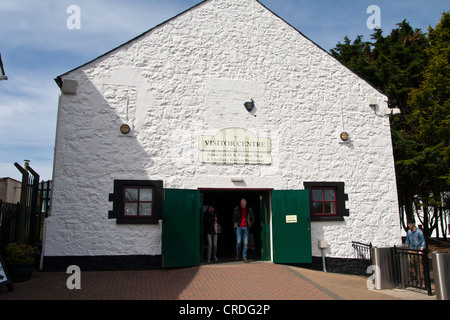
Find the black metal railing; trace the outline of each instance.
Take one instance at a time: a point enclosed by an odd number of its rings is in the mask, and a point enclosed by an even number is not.
[[[416,250],[407,248],[395,247],[393,249],[396,265],[396,271],[397,285],[400,287],[412,287],[425,290],[427,291],[428,295],[432,295],[431,282],[428,255],[428,250]]]
[[[39,182],[39,175],[27,164],[24,168],[17,163],[14,164],[22,174],[22,178],[20,202],[15,204],[0,201],[0,253],[3,253],[7,245],[12,242],[16,242],[36,246],[41,244],[42,238],[44,219],[48,216],[51,205],[52,189],[52,181]]]
[[[359,242],[352,242],[352,245],[355,251],[355,258],[360,259],[367,260],[371,260],[371,254],[372,244],[367,244]]]
[[[372,247],[372,243],[368,244],[352,241],[352,247],[354,248],[355,258],[352,262],[352,268],[351,273],[354,274],[365,275],[368,267],[372,264],[372,259],[371,255]]]
[[[11,203],[5,203],[0,200],[0,253],[4,256],[6,246],[11,242],[15,241],[17,232],[17,219],[19,208],[19,203],[15,204]]]

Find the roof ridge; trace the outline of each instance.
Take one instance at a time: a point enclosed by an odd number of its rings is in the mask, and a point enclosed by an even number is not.
[[[171,21],[192,10],[210,1],[217,1],[215,0],[203,0],[195,5],[164,21],[146,31],[124,43],[89,61],[55,78],[55,82],[57,83],[60,88],[62,88],[62,81],[61,77],[66,75],[95,61],[132,42],[142,37],[147,34]],[[296,28],[258,0],[244,0],[247,1],[255,1],[265,9],[279,19],[292,28],[297,32],[303,37],[325,53],[334,60],[336,61],[356,76],[366,82],[370,86],[377,91],[385,95],[382,91],[377,88],[364,79],[340,61],[334,57],[327,51]],[[237,0],[228,0],[232,2]]]
[[[187,9],[168,19],[145,31],[137,36],[116,47],[93,59],[81,65],[62,74],[58,76],[54,79],[60,88],[62,87],[62,82],[61,77],[66,75],[93,62],[97,60],[128,44],[142,37],[156,29],[186,13],[199,6],[211,0],[204,0]]]

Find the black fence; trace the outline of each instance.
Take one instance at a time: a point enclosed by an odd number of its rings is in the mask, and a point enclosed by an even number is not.
[[[4,256],[6,246],[11,242],[15,242],[17,232],[16,227],[17,229],[17,216],[19,209],[19,203],[15,204],[11,203],[6,203],[0,200],[0,253]]]
[[[359,242],[352,241],[352,246],[354,250],[355,259],[352,260],[352,274],[365,275],[369,266],[372,265],[372,258],[371,254],[372,248],[372,244],[367,244]]]
[[[384,268],[389,268],[392,272],[394,279],[395,285],[400,288],[404,288],[411,287],[428,291],[428,295],[432,295],[432,289],[428,254],[428,250],[416,250],[403,247],[397,247],[395,246],[391,248],[385,248],[390,251],[389,255],[393,258],[383,262],[378,261],[377,263],[382,263]],[[372,244],[366,244],[358,242],[352,242],[355,255],[355,260],[360,262],[355,264],[355,271],[360,271],[360,274],[364,274],[369,266],[375,263],[372,256]]]
[[[19,203],[7,203],[0,200],[0,253],[4,255],[6,246],[12,242],[16,242],[33,245],[38,245],[42,242],[43,226],[44,220],[48,215],[51,205],[52,181],[36,183],[33,176],[29,176],[26,181],[25,187],[22,186],[23,195]]]
[[[410,287],[426,290],[428,295],[432,295],[432,289],[431,284],[428,251],[427,249],[421,250],[416,250],[407,248],[395,247],[393,249],[394,260],[396,264],[395,268],[396,274],[397,286],[405,288]]]
[[[352,246],[354,249],[356,258],[358,259],[369,260],[371,261],[371,254],[372,244],[368,244],[357,242],[352,242]]]

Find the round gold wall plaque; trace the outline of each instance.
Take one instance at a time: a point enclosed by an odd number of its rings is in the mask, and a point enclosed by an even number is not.
[[[349,134],[346,132],[342,132],[340,136],[340,137],[343,141],[347,141],[349,138]]]
[[[126,134],[130,133],[131,130],[129,125],[127,124],[122,124],[120,128],[120,130],[122,134]]]

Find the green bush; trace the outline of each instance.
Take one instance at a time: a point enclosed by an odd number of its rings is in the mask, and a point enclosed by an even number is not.
[[[32,263],[34,262],[34,258],[33,253],[34,255],[35,250],[32,246],[15,243],[10,243],[6,248],[5,252],[6,256],[5,261],[8,264],[25,264]]]

